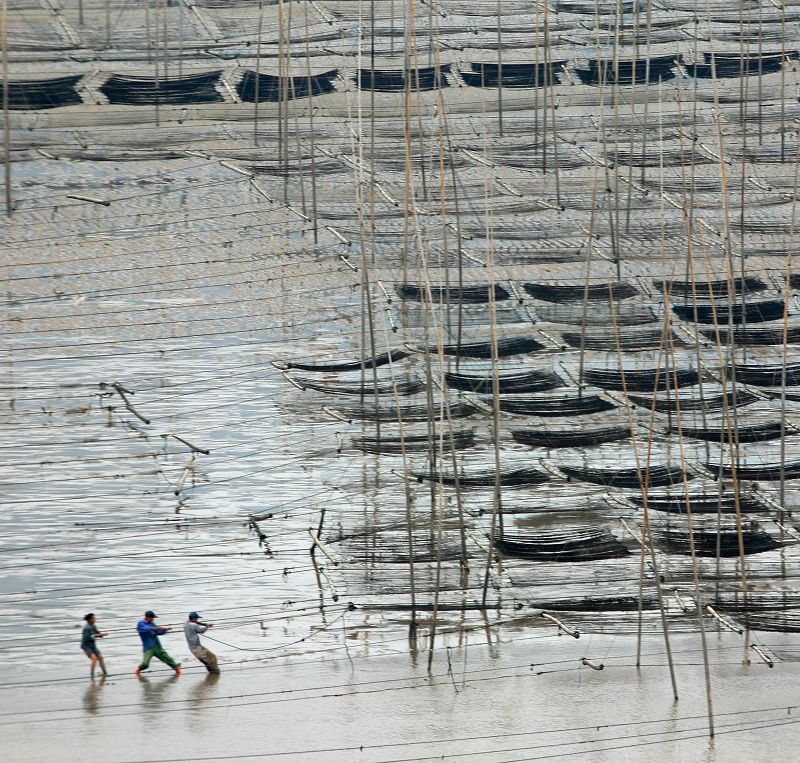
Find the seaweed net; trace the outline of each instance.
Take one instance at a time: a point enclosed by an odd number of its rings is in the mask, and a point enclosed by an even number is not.
[[[630,429],[626,427],[611,427],[600,429],[559,430],[525,429],[515,429],[511,431],[512,437],[519,443],[535,447],[558,448],[587,447],[627,439],[630,435]]]
[[[331,381],[324,383],[304,377],[293,376],[293,382],[304,389],[309,389],[334,395],[357,395],[365,397],[370,397],[376,394],[381,395],[397,394],[402,396],[411,395],[424,390],[425,386],[421,381],[417,380],[380,381],[376,384],[370,383],[365,384],[341,381]]]
[[[689,305],[685,304],[672,304],[673,310],[682,320],[708,324],[725,324],[731,321],[735,323],[752,323],[765,322],[780,319],[784,317],[785,303],[781,300],[770,300],[765,302],[740,304],[726,304],[716,303],[712,305],[698,304]]]
[[[352,361],[306,363],[295,361],[287,362],[284,366],[288,369],[294,369],[313,372],[341,372],[354,371],[363,368],[370,369],[380,367],[405,358],[410,354],[407,350],[397,350],[381,353],[373,357],[367,357],[362,360]]]
[[[133,105],[154,104],[192,104],[222,102],[224,98],[215,87],[222,71],[215,71],[179,76],[158,78],[154,77],[116,74],[109,77],[99,88],[111,104],[129,104]]]
[[[624,352],[636,352],[664,347],[682,347],[685,343],[673,331],[665,337],[663,330],[658,329],[646,330],[618,330],[614,335],[609,335],[608,331],[562,332],[561,336],[568,345],[572,347],[589,351],[600,351],[613,352],[618,348]]]
[[[695,297],[699,299],[722,298],[728,297],[731,292],[736,295],[761,291],[766,289],[766,285],[760,278],[753,276],[738,277],[728,280],[700,281],[702,280],[688,281],[675,279],[665,280],[655,280],[654,285],[663,292],[690,297]]]
[[[580,416],[597,413],[614,409],[615,405],[609,401],[596,395],[588,395],[581,397],[574,396],[551,397],[529,397],[507,398],[499,399],[499,410],[519,415],[530,416],[558,417],[563,416]]]
[[[551,372],[533,370],[512,374],[502,374],[497,377],[498,392],[505,393],[541,392],[548,391],[564,385],[563,380],[557,375]],[[470,374],[454,372],[446,372],[445,378],[449,388],[485,394],[493,394],[494,390],[495,380],[493,376],[479,376]]]
[[[693,540],[695,555],[703,557],[736,557],[740,555],[740,533],[735,530],[708,531],[696,529],[692,533],[671,529],[658,529],[654,531],[658,543],[670,552],[688,555],[691,554]],[[741,546],[745,555],[761,553],[779,548],[780,544],[764,531],[742,530],[741,535]]]
[[[766,365],[751,365],[738,364],[734,366],[729,366],[727,372],[729,376],[735,378],[737,382],[758,386],[778,387],[783,385],[792,386],[800,385],[800,363],[793,363],[787,362],[786,364]]]
[[[612,282],[604,284],[574,285],[536,283],[525,282],[523,286],[525,290],[530,296],[543,301],[559,303],[564,302],[570,302],[622,300],[636,296],[639,292],[636,288],[629,284],[621,282]]]
[[[613,369],[583,369],[583,382],[606,389],[643,391],[666,390],[696,385],[700,380],[700,375],[696,370],[690,369],[661,368],[652,370],[627,370],[621,371]]]
[[[457,484],[461,487],[487,487],[496,485],[496,471],[490,470],[460,475],[432,470],[424,472],[420,471],[413,472],[413,476],[420,481],[432,481],[451,486]],[[499,472],[499,485],[504,486],[520,486],[541,484],[550,480],[549,474],[536,469],[523,468]]]
[[[449,431],[442,434],[435,432],[430,434],[414,435],[369,437],[371,436],[352,437],[351,442],[354,447],[365,452],[379,454],[396,454],[404,452],[421,452],[438,448],[441,440],[447,450],[461,450],[471,447],[475,444],[475,433],[471,430],[466,431]]]
[[[414,69],[398,70],[366,69],[359,69],[357,76],[353,78],[360,90],[369,90],[377,92],[404,92],[408,90],[412,92],[422,92],[450,87],[445,75],[450,72],[450,65],[446,64],[439,67],[422,67]]]
[[[502,536],[496,535],[492,538],[493,545],[504,556],[555,562],[575,562],[617,558],[625,556],[629,553],[625,545],[616,539],[607,528],[579,528],[560,528],[556,530],[539,530],[527,532],[502,533]]]
[[[556,72],[567,62],[555,60],[536,64],[505,63],[501,65],[492,63],[470,63],[470,71],[458,71],[461,77],[467,85],[474,87],[532,88],[544,87],[556,80]]]
[[[778,463],[755,465],[738,465],[734,467],[724,464],[707,463],[705,467],[716,475],[720,474],[725,478],[730,478],[734,476],[742,480],[757,480],[774,481],[784,479],[800,479],[800,461],[787,461],[782,463]]]
[[[406,405],[380,405],[376,406],[371,402],[357,405],[344,405],[337,403],[335,410],[339,415],[349,420],[364,420],[397,422],[401,420],[407,422],[417,422],[447,418],[456,419],[470,416],[476,412],[476,408],[465,402],[451,402],[446,407],[435,401],[432,409],[428,404]]]
[[[48,109],[81,104],[82,100],[75,87],[82,77],[78,75],[69,75],[47,79],[25,80],[8,80],[7,87],[9,109],[15,110],[33,110]]]
[[[255,102],[257,93],[259,102],[276,102],[311,97],[335,91],[334,81],[338,75],[338,69],[333,69],[325,72],[308,76],[281,77],[245,69],[237,86],[237,93],[244,102]]]
[[[747,426],[740,425],[734,429],[726,426],[721,426],[714,428],[697,428],[686,426],[669,428],[672,434],[679,434],[685,437],[711,442],[727,443],[731,442],[748,443],[774,440],[780,438],[785,431],[780,422],[768,422]]]
[[[674,69],[676,61],[675,55],[666,55],[632,60],[589,59],[587,68],[576,68],[575,73],[583,84],[595,85],[616,83],[621,84],[630,84],[634,82],[638,84],[666,82],[676,77]]]
[[[526,337],[510,337],[497,340],[496,347],[497,357],[505,357],[541,351],[546,348],[543,344],[532,338]],[[444,355],[470,358],[489,359],[493,358],[493,342],[480,342],[443,345],[441,349]],[[429,352],[435,353],[439,350],[436,346],[429,347]]]
[[[782,325],[774,327],[735,328],[731,331],[725,328],[717,328],[713,330],[702,330],[701,333],[713,342],[723,345],[745,345],[756,346],[794,344],[800,343],[800,327],[790,325],[785,333]]]
[[[596,325],[601,324],[611,326],[635,326],[643,324],[657,322],[658,316],[648,305],[632,305],[611,303],[613,307],[594,304],[588,312],[582,306],[573,302],[536,307],[536,313],[541,320],[553,323],[557,323],[581,325],[588,324]],[[609,339],[609,344],[613,347],[613,334]]]
[[[401,299],[422,302],[430,298],[433,302],[456,304],[461,303],[472,304],[489,303],[492,292],[496,301],[508,300],[511,296],[502,286],[494,285],[491,289],[488,285],[463,287],[451,286],[431,286],[427,288],[416,285],[405,284],[405,285],[398,284],[394,287]]]
[[[687,413],[693,411],[714,411],[726,408],[747,406],[759,400],[757,396],[751,393],[737,391],[736,393],[730,392],[710,395],[689,397],[685,396],[661,398],[655,397],[645,397],[637,395],[628,395],[627,400],[635,405],[648,410],[652,409],[661,413]]]
[[[656,494],[648,493],[647,498],[648,509],[661,512],[680,514],[686,514],[690,509],[693,514],[735,514],[738,508],[741,513],[763,513],[771,511],[769,506],[762,502],[757,495],[749,493],[741,493],[737,499],[734,494],[681,493]],[[643,507],[644,499],[640,496],[632,496],[628,499]]]
[[[647,469],[605,469],[574,466],[559,464],[557,468],[569,477],[582,481],[614,487],[625,488],[632,488],[655,487],[669,485],[683,484],[685,480],[690,480],[694,478],[693,474],[685,471],[679,467],[664,465],[652,465]]]

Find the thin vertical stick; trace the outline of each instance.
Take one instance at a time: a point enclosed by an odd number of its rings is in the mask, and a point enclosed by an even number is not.
[[[306,64],[308,87],[308,108],[311,172],[312,215],[313,219],[314,243],[318,244],[318,222],[317,205],[316,166],[315,157],[316,151],[314,127],[314,107],[312,102],[313,94],[313,81],[311,72],[309,30],[307,3],[304,3],[305,42],[306,48]],[[259,51],[260,49],[260,38],[259,40]]]
[[[460,351],[463,334],[463,259],[461,225],[460,209],[457,177],[453,159],[454,151],[449,133],[449,126],[446,111],[442,107],[442,117],[448,149],[448,161],[450,169],[453,191],[454,210],[456,220],[457,238],[456,236],[458,282],[459,296],[457,316],[457,343],[456,370],[460,368]],[[447,264],[449,268],[449,259]]]
[[[9,218],[12,214],[11,187],[10,137],[9,83],[8,72],[8,0],[2,0],[2,29],[0,35],[2,46],[3,90],[4,151],[5,179],[5,199],[6,213]]]
[[[263,0],[259,0],[258,12],[257,37],[256,60],[256,65],[254,83],[254,144],[258,147],[259,100],[260,98],[260,73],[261,51],[261,40],[263,24]]]
[[[611,313],[613,321],[615,346],[620,371],[622,391],[624,396],[634,458],[641,488],[643,514],[642,535],[642,544],[647,544],[653,569],[655,586],[658,600],[670,677],[674,699],[678,700],[678,693],[661,581],[649,515],[650,460],[653,438],[652,423],[648,439],[648,448],[646,464],[643,475],[635,425],[628,396],[626,376],[623,370],[619,328],[611,285],[609,285],[609,296]],[[655,388],[658,382],[658,372],[654,386],[653,403],[655,407]]]
[[[694,534],[694,527],[688,481],[685,467],[686,463],[682,427],[679,391],[673,336],[670,324],[670,290],[666,289],[664,293],[664,304],[665,326],[667,326],[669,359],[668,366],[672,366],[672,375],[674,384],[676,413],[676,422],[680,460],[683,476],[683,487],[686,509],[687,525],[697,614],[701,637],[709,730],[709,736],[714,738],[715,732],[714,728],[712,694],[707,641],[703,612]]]
[[[556,111],[555,80],[554,69],[552,63],[552,50],[550,41],[549,20],[549,2],[544,2],[544,19],[543,17],[545,40],[545,51],[546,81],[549,81],[549,91],[551,103],[551,119],[553,138],[553,157],[555,178],[556,194],[556,204],[561,207],[559,164],[558,153],[558,137],[556,121]],[[546,110],[545,112],[545,132],[546,130]]]
[[[785,467],[786,445],[786,385],[788,354],[788,328],[789,306],[791,283],[791,263],[795,232],[798,186],[800,163],[795,161],[791,219],[790,226],[789,240],[786,247],[786,264],[784,298],[783,343],[783,364],[781,378],[781,418],[780,463],[780,505],[785,507]],[[800,132],[798,132],[796,152],[800,153]]]
[[[499,394],[499,361],[497,339],[496,304],[494,292],[494,280],[493,276],[494,260],[493,225],[492,219],[491,194],[492,181],[489,167],[487,167],[485,186],[487,266],[488,279],[491,341],[493,412],[493,435],[495,470],[492,513],[490,527],[490,540],[484,577],[482,596],[482,605],[486,604],[496,531],[499,529],[500,539],[504,534],[503,509],[502,504],[499,439],[500,435]]]
[[[780,108],[781,158],[781,162],[785,162],[785,121],[786,117],[785,102],[786,92],[785,94],[786,72],[787,61],[786,54],[786,0],[781,0],[781,67],[780,86],[781,90],[780,101]]]
[[[277,100],[278,144],[278,158],[279,166],[285,175],[288,168],[283,164],[283,146],[285,138],[283,131],[283,73],[282,68],[284,39],[283,30],[283,0],[278,0],[278,96]],[[288,203],[286,182],[284,184],[284,203]]]
[[[497,34],[498,56],[497,83],[497,99],[499,135],[503,137],[503,70],[502,47],[502,32],[501,9],[501,0],[497,0],[496,15],[497,13]]]
[[[168,64],[168,8],[169,0],[163,0],[163,16],[162,20],[163,28],[163,56],[164,78],[167,79],[169,75]]]
[[[733,400],[732,414],[723,396],[723,409],[728,427],[728,440],[731,464],[731,477],[733,485],[737,529],[741,567],[740,571],[745,603],[748,598],[749,587],[747,581],[740,497],[740,488],[736,468],[739,462],[739,457],[736,368],[736,358],[733,334],[733,311],[730,306],[733,301],[734,287],[732,239],[730,229],[727,174],[721,112],[719,99],[715,52],[712,45],[711,56],[711,64],[714,104],[717,130],[721,183],[721,198],[723,209],[723,228],[725,239],[725,257],[728,285],[728,337],[729,341],[728,356],[731,370],[730,377]],[[716,311],[713,310],[717,341],[717,345],[721,351]],[[722,363],[722,378],[726,390],[725,378],[728,372]],[[712,295],[712,309],[714,304]]]
[[[284,70],[280,80],[281,101],[283,105],[283,153],[284,171],[283,175],[284,185],[284,202],[289,204],[289,153],[290,149],[289,132],[289,84],[291,76],[290,65],[290,47],[293,4],[289,3],[287,13],[285,0],[279,0],[278,5],[281,31],[283,36],[283,66]],[[281,57],[279,49],[279,73]]]
[[[152,46],[153,42],[151,36],[150,7],[150,0],[146,0],[145,5],[145,29],[146,37],[147,59],[148,63],[152,63]]]
[[[437,110],[439,159],[439,186],[442,226],[445,236],[443,245],[447,300],[446,329],[448,340],[451,340],[452,333],[451,318],[449,253],[447,235],[447,211],[445,159],[446,153],[446,139],[445,104],[442,89],[438,87],[437,92],[438,106]],[[458,476],[457,461],[446,376],[444,372],[446,365],[443,351],[441,351],[440,360],[442,371],[442,399],[448,424],[449,442],[454,477],[461,545],[461,578],[466,587],[469,569],[463,504]],[[441,61],[439,41],[439,9],[437,4],[434,9],[435,17],[436,46],[434,53],[434,69],[436,81],[440,81]],[[462,293],[459,289],[459,305],[462,305]],[[374,142],[373,144],[373,162],[374,160]]]
[[[184,22],[184,4],[180,3],[178,7],[178,76],[182,77],[183,52],[184,46],[183,36],[184,28],[183,30]]]
[[[587,253],[584,286],[584,292],[581,323],[581,335],[578,380],[579,378],[578,397],[582,398],[584,386],[583,379],[585,359],[585,353],[589,284],[592,264],[593,244],[597,197],[597,164],[593,163],[593,177],[591,203],[591,209],[588,236],[588,249]]]
[[[416,591],[414,565],[414,557],[413,536],[415,525],[411,509],[412,498],[409,480],[404,480],[405,498],[405,510],[409,559],[410,594],[411,610],[411,620],[409,624],[409,634],[411,638],[415,637],[417,628],[416,611]],[[388,363],[392,387],[393,397],[396,408],[400,442],[400,448],[404,474],[408,472],[405,439],[405,432],[394,371],[388,329],[384,318],[383,325],[388,357]]]
[[[154,74],[155,96],[155,123],[158,127],[160,123],[160,102],[161,98],[160,87],[159,56],[159,19],[158,14],[159,6],[157,1],[154,10]]]

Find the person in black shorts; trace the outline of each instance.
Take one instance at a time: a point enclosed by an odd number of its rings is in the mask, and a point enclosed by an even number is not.
[[[92,679],[94,678],[95,668],[98,662],[101,668],[103,676],[107,676],[107,672],[103,657],[96,645],[96,638],[101,638],[109,634],[106,632],[100,632],[95,623],[96,619],[94,613],[90,613],[84,616],[85,624],[82,631],[81,648],[90,660],[90,675]]]

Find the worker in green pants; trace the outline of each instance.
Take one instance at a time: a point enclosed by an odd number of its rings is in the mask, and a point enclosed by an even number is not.
[[[144,618],[137,623],[137,631],[141,639],[143,648],[143,657],[141,662],[134,672],[138,675],[149,667],[150,660],[154,657],[163,662],[175,671],[176,675],[180,676],[182,672],[179,663],[175,662],[162,646],[158,636],[167,633],[171,628],[158,626],[155,621],[156,616],[153,611],[149,610],[144,613]]]

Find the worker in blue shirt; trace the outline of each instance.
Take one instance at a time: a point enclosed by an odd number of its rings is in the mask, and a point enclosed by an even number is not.
[[[141,662],[134,672],[138,676],[142,671],[147,669],[152,658],[155,657],[176,671],[176,675],[180,676],[182,672],[179,663],[175,662],[162,646],[158,636],[167,633],[171,628],[158,626],[155,621],[156,616],[153,611],[149,610],[144,613],[144,618],[137,623],[137,631],[141,639],[143,648],[143,657]]]

